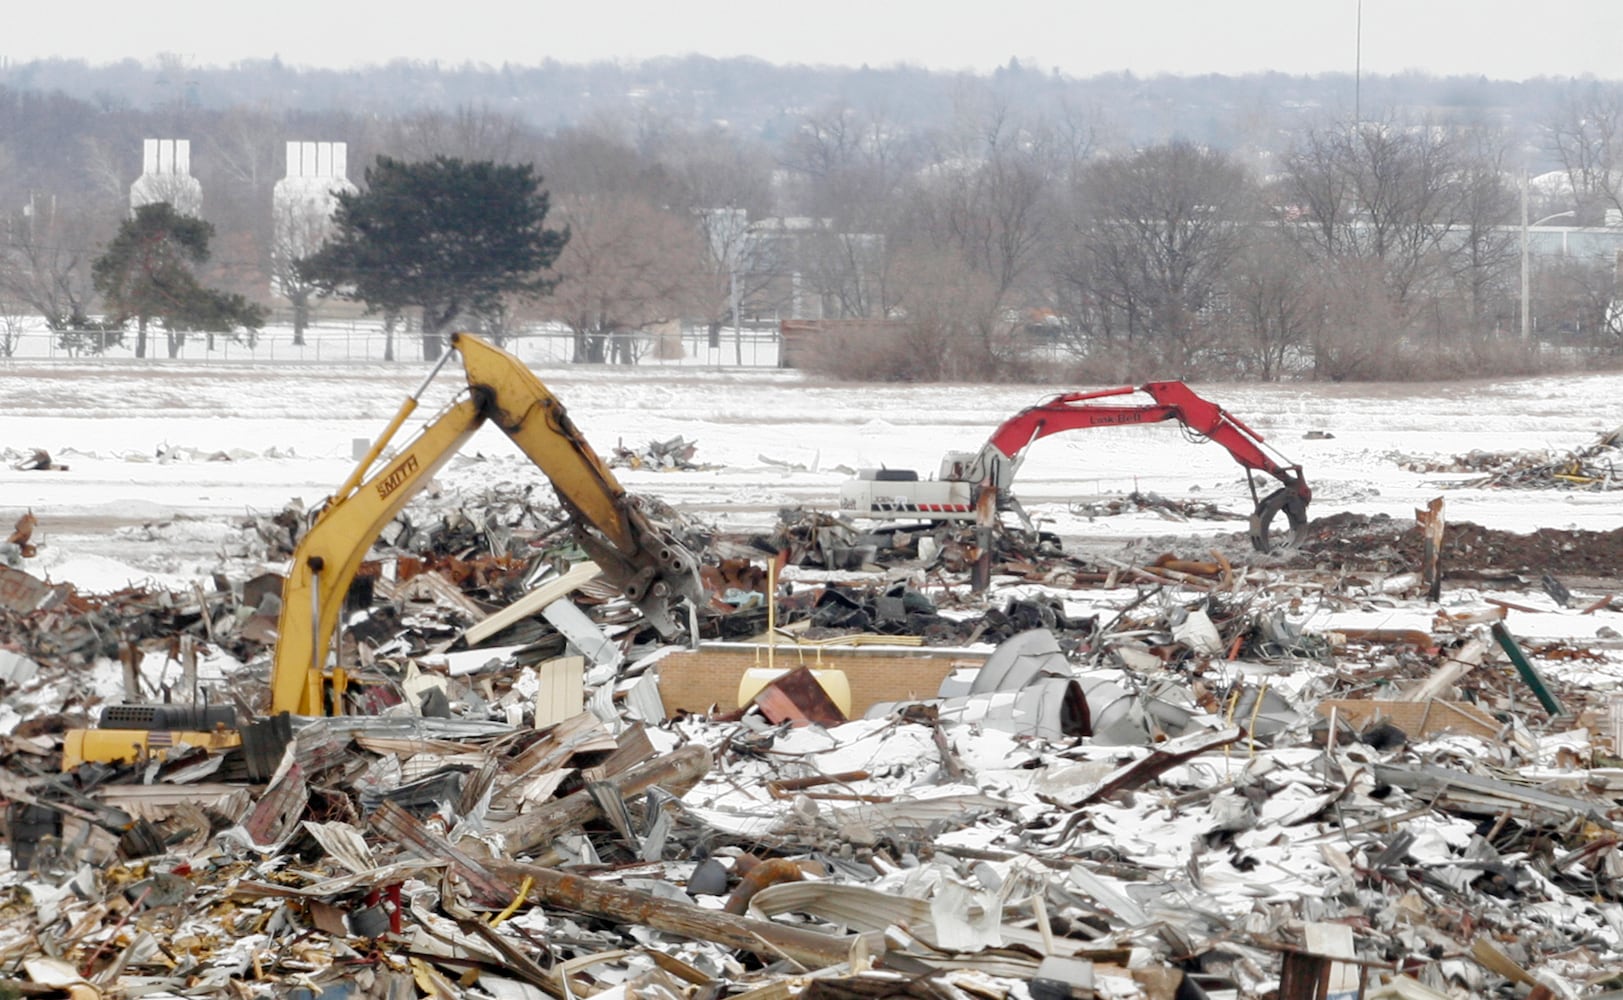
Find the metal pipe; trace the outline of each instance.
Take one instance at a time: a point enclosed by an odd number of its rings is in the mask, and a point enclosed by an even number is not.
[[[356,487],[400,427],[415,409],[422,394],[455,352],[447,350],[439,359],[414,392],[403,401],[398,411],[349,476],[334,494],[335,500],[347,497]]]

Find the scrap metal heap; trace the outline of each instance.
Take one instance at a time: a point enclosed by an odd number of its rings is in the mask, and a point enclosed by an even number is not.
[[[872,536],[829,516],[789,513],[772,534],[737,538],[669,522],[706,565],[698,649],[662,645],[626,599],[582,572],[561,511],[526,493],[500,490],[390,524],[354,590],[339,656],[380,680],[373,714],[289,720],[267,780],[246,778],[242,751],[173,748],[160,760],[58,773],[59,733],[105,706],[111,689],[178,707],[206,700],[252,717],[264,705],[273,585],[223,576],[184,593],[142,588],[91,596],[8,569],[0,580],[0,743],[9,871],[0,878],[0,969],[28,995],[306,997],[1016,997],[1603,996],[1623,972],[1623,793],[1617,609],[1610,596],[1452,590],[1440,605],[1416,601],[1414,573],[1250,564],[1215,549],[1100,562],[1062,553],[1040,539],[1005,538],[988,595],[968,593],[966,542],[948,530]],[[779,666],[755,695],[679,684],[723,669]],[[816,675],[842,663],[852,688],[888,682],[892,697],[841,706]],[[302,522],[295,511],[248,527],[271,551]],[[1555,621],[1589,638],[1517,638],[1511,630]],[[505,611],[543,591],[557,596],[519,616]]]
[[[1623,426],[1597,436],[1591,444],[1559,454],[1544,452],[1496,452],[1474,451],[1447,462],[1405,460],[1402,467],[1417,471],[1444,473],[1469,473],[1471,477],[1447,485],[1460,488],[1572,489],[1606,491],[1619,486],[1619,466],[1623,466]]]

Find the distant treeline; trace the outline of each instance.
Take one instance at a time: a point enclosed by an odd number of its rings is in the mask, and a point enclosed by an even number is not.
[[[824,367],[857,377],[930,378],[1201,376],[1363,378],[1541,366],[1554,358],[1609,358],[1618,344],[1615,258],[1535,256],[1523,282],[1517,227],[1526,218],[1598,227],[1623,208],[1623,85],[1589,80],[1496,81],[1485,78],[1299,76],[1074,78],[1018,62],[981,76],[906,68],[779,67],[748,59],[489,67],[402,63],[351,71],[302,70],[269,59],[213,69],[163,57],[104,66],[52,60],[0,66],[0,318],[31,312],[62,320],[96,314],[88,269],[128,211],[144,138],[186,138],[214,237],[208,280],[276,309],[286,305],[270,292],[280,264],[272,197],[289,140],[346,142],[353,181],[380,155],[409,160],[438,156],[537,164],[552,199],[552,223],[571,229],[554,296],[514,305],[498,322],[565,321],[582,336],[582,358],[636,362],[638,352],[589,350],[595,341],[678,321],[725,328],[785,316],[898,320],[860,356],[847,346]],[[1524,297],[1535,342],[1560,350],[1525,351],[1520,338]]]

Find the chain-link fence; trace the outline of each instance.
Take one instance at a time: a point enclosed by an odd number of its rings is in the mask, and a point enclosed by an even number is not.
[[[37,322],[0,324],[0,364],[28,361],[76,361],[98,363],[217,363],[358,364],[419,363],[425,358],[423,340],[419,332],[385,332],[379,323],[356,322],[311,324],[297,341],[289,326],[271,326],[251,338],[189,333],[173,341],[162,329],[148,329],[144,353],[138,357],[136,331],[50,331]],[[776,327],[728,329],[713,338],[704,326],[658,336],[642,333],[614,333],[586,341],[562,327],[534,327],[502,338],[503,346],[530,363],[543,365],[592,364],[610,367],[635,366],[717,368],[772,368],[780,366],[779,336]]]

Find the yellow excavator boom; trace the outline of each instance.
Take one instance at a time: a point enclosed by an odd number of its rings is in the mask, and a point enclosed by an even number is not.
[[[316,519],[299,544],[284,589],[272,684],[271,712],[289,711],[297,715],[331,714],[339,707],[323,696],[325,662],[348,589],[373,540],[483,422],[492,421],[546,474],[573,520],[579,542],[604,570],[604,575],[638,605],[651,624],[667,639],[680,631],[670,615],[670,605],[678,599],[701,600],[696,561],[673,537],[649,524],[567,416],[564,406],[520,360],[470,334],[452,334],[451,346],[463,358],[469,394],[436,418],[379,470],[361,481],[376,455],[369,455]]]

